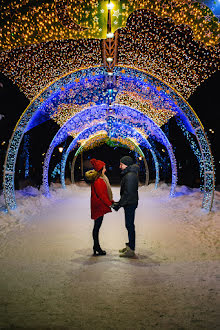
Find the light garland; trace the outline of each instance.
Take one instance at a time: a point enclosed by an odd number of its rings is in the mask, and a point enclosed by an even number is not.
[[[155,189],[157,188],[159,181],[159,167],[156,154],[153,149],[149,141],[144,138],[133,129],[131,130],[132,137],[122,138],[121,135],[123,130],[121,126],[117,133],[117,137],[111,137],[110,140],[108,136],[107,144],[116,143],[120,145],[120,143],[125,144],[129,148],[134,145],[133,136],[135,139],[135,143],[140,144],[146,148],[150,150],[154,161],[156,174],[155,185]],[[65,172],[66,162],[70,152],[74,149],[79,142],[82,137],[83,137],[82,141],[90,140],[91,136],[97,136],[104,139],[106,138],[107,134],[104,128],[107,129],[107,127],[105,123],[92,128],[93,134],[89,136],[91,128],[89,128],[79,134],[78,138],[75,138],[70,144],[67,150],[63,153],[61,165],[61,183],[63,188],[65,188]],[[76,152],[72,166],[72,170],[74,167],[74,162],[79,154],[82,150],[84,146],[83,143]],[[74,182],[74,174],[71,169],[71,181]],[[139,148],[139,153],[144,157],[141,150]],[[85,136],[88,138],[85,140]]]
[[[74,172],[75,162],[77,157],[80,153],[85,152],[91,149],[93,149],[102,145],[105,144],[109,145],[111,147],[121,147],[126,148],[130,150],[133,150],[137,154],[142,157],[143,160],[145,165],[145,169],[146,177],[145,184],[148,185],[149,181],[149,171],[145,156],[141,149],[136,142],[131,138],[121,139],[123,138],[115,138],[109,139],[107,132],[103,131],[101,131],[90,136],[88,139],[80,141],[78,142],[82,144],[76,152],[73,159],[71,169],[71,180],[73,184],[75,182],[74,177]],[[60,176],[62,187],[65,188],[65,178],[64,174],[65,172],[66,162],[64,162],[62,167],[63,167],[61,176]],[[67,159],[66,154],[64,157]]]
[[[54,169],[51,174],[51,176],[54,180],[55,179],[56,175],[60,175],[60,173],[61,163],[59,163],[61,162],[57,163],[55,167],[54,168]]]
[[[118,54],[118,64],[122,66],[126,65],[139,69],[143,69],[157,76],[167,83],[172,86],[187,99],[203,81],[212,75],[215,71],[220,69],[220,48],[218,43],[213,47],[205,47],[199,42],[193,40],[192,31],[184,25],[176,26],[170,21],[159,18],[151,12],[141,10],[131,16],[125,29],[120,31],[119,35]]]
[[[60,176],[62,187],[65,188],[65,168],[67,159],[70,152],[82,141],[84,142],[92,136],[96,134],[98,132],[103,135],[106,135],[106,122],[102,122],[98,124],[89,128],[84,129],[82,132],[77,135],[69,145],[65,151],[62,156],[61,169],[61,174]],[[76,153],[80,153],[83,147],[83,145],[81,145]],[[49,191],[48,181],[44,183],[46,184],[45,188]],[[71,178],[73,178],[73,174],[71,172]]]
[[[136,129],[141,127],[141,129],[145,131],[145,134],[150,135],[166,147],[170,159],[172,171],[172,181],[170,195],[171,197],[175,196],[175,189],[177,181],[177,171],[176,160],[173,151],[172,147],[163,131],[150,119],[136,110],[122,106],[117,105],[117,110],[115,107],[115,112],[117,117],[111,117],[107,122],[109,127],[108,132],[108,136],[113,137],[119,131],[119,127],[122,123],[125,128],[122,136],[125,137],[130,134],[131,134],[132,128]],[[139,122],[136,121],[138,115]],[[113,126],[114,128],[113,134],[112,132]],[[123,114],[121,117],[120,113]],[[126,116],[124,115],[126,112]]]
[[[83,110],[95,104],[108,104],[109,100],[109,94],[105,82],[105,76],[101,75],[88,78],[84,76],[84,71],[83,69],[81,78],[76,78],[74,82],[60,87],[60,92],[53,93],[52,92],[46,103],[43,97],[42,98],[43,103],[39,110],[53,119],[61,126],[74,114]],[[149,80],[147,83],[139,81],[137,87],[137,79],[119,76],[117,79],[116,84],[111,92],[111,96],[113,104],[125,104],[146,114],[156,122],[160,126],[167,122],[170,118],[178,113],[178,110],[175,104],[169,96],[160,92],[161,87],[155,88]]]
[[[168,142],[161,134],[157,133],[159,127],[152,122],[144,113],[128,107],[118,104],[112,104],[110,110],[107,104],[102,104],[109,101],[109,92],[105,82],[103,68],[92,68],[74,72],[64,76],[54,82],[42,91],[31,103],[24,112],[16,126],[8,147],[5,163],[4,172],[4,191],[7,208],[12,208],[16,206],[13,181],[14,179],[14,169],[19,146],[24,133],[28,131],[32,124],[31,118],[39,111],[52,117],[55,113],[56,104],[62,102],[68,105],[72,99],[76,100],[74,104],[88,106],[88,101],[93,102],[97,105],[79,113],[75,114],[74,119],[67,131],[61,130],[58,140],[63,141],[69,135],[78,133],[83,129],[89,128],[98,123],[103,118],[109,117],[109,112],[116,116],[120,122],[131,127],[144,131],[146,136],[156,136],[161,142],[169,146]],[[182,97],[173,89],[168,85],[154,76],[143,71],[131,68],[118,66],[114,70],[114,74],[115,84],[110,95],[114,103],[118,93],[125,91],[137,93],[151,103],[152,109],[163,109],[165,104],[167,104],[167,109],[176,112],[183,122],[188,131],[195,135],[199,143],[204,165],[205,184],[204,189],[204,198],[203,207],[210,210],[212,205],[214,189],[214,169],[211,151],[202,126],[198,118],[192,109]],[[88,90],[90,98],[86,95],[79,94],[81,83],[84,87],[86,82],[89,85]],[[168,151],[174,169],[176,166],[171,146]],[[65,108],[62,123],[66,123],[69,115]],[[177,174],[174,170],[172,182],[176,182]],[[73,93],[78,92],[72,97],[69,92],[74,84]],[[86,115],[81,121],[80,116],[85,111]],[[108,130],[111,131],[111,120],[109,120]],[[99,113],[92,109],[97,106],[99,109]],[[58,116],[61,117],[62,109]]]
[[[204,166],[202,158],[202,155],[198,145],[195,140],[195,136],[189,133],[189,132],[185,127],[184,123],[182,122],[180,118],[176,117],[176,120],[177,124],[181,129],[184,135],[188,141],[191,148],[198,161],[200,168],[200,190],[203,191],[204,191]]]
[[[83,148],[83,150],[84,152],[94,148],[98,147],[102,144],[106,143],[108,139],[108,136],[106,131],[100,131],[100,132],[93,134],[87,139],[78,140],[78,142]]]
[[[151,119],[160,127],[166,123],[167,123],[170,118],[176,115],[177,112],[165,108],[165,104],[163,102],[164,108],[160,109],[161,108],[154,106],[153,108],[152,102],[150,102],[140,95],[140,93],[123,91],[124,92],[119,92],[116,97],[115,102],[112,104],[120,104],[129,106],[133,108],[137,109],[145,114]]]
[[[3,1],[0,7],[1,28],[0,33],[0,49],[6,49],[18,47],[26,45],[48,42],[52,40],[90,38],[106,38],[107,30],[106,26],[108,11],[106,1],[90,0],[92,1],[84,1],[68,0],[59,0],[39,2],[34,2],[34,6],[30,0],[23,1],[15,0],[8,4]],[[130,14],[134,11],[140,9],[150,10],[160,17],[171,19],[178,25],[186,25],[191,28],[195,39],[200,41],[207,45],[214,45],[218,42],[219,32],[218,20],[208,7],[195,1],[185,0],[161,0],[157,1],[151,0],[128,0],[116,1],[112,0],[113,7],[111,11],[112,27],[112,32],[125,25]]]
[[[30,169],[29,163],[30,159],[29,161],[30,156],[29,152],[30,144],[30,138],[29,134],[25,134],[24,136],[23,143],[24,141],[23,148],[22,152],[20,156],[23,162],[24,166],[24,176],[26,180],[29,176],[29,167]]]
[[[162,130],[153,123],[154,122],[145,116],[147,115],[140,114],[135,110],[122,106],[113,106],[116,117],[106,117],[107,127],[103,126],[104,123],[97,126],[100,131],[100,125],[106,129],[111,140],[115,138],[120,142],[129,137],[135,138],[133,131],[133,127],[135,128],[141,125],[142,129],[149,133],[149,126],[153,136],[166,147],[171,161],[172,171],[172,182],[170,196],[174,196],[177,179],[177,174],[176,161],[172,149],[172,147]],[[54,137],[46,154],[43,169],[43,190],[45,195],[49,196],[48,174],[48,170],[51,156],[55,147],[65,140],[67,136],[66,133],[71,129],[68,127],[72,126],[71,132],[73,132],[73,128],[76,122],[80,122],[77,117],[88,118],[84,110],[83,112],[72,118],[63,126],[61,128]],[[69,152],[75,147],[77,143],[82,143],[82,147],[85,142],[84,140],[91,136],[91,130],[97,129],[96,126],[86,127],[82,124],[81,129],[84,133],[80,133],[70,144],[62,158],[61,173],[61,181],[63,186],[65,186],[65,180],[64,176],[65,170],[65,165]],[[93,117],[96,110],[100,114],[100,110],[97,106],[92,108],[93,113],[88,114]],[[156,170],[156,187],[158,182],[159,176],[157,169]],[[128,140],[128,147],[130,147],[133,142]],[[102,121],[104,117],[100,116],[99,121]],[[74,128],[79,132],[79,126]],[[156,159],[155,155],[152,154],[155,161]],[[139,122],[136,121],[138,115]],[[124,114],[128,112],[127,116]],[[132,120],[133,117],[136,120]],[[83,134],[86,134],[85,138]]]
[[[51,143],[45,156],[43,168],[43,192],[45,196],[49,196],[48,175],[48,170],[50,161],[54,148],[67,139],[68,135],[76,136],[83,130],[89,127],[92,127],[100,121],[105,119],[106,115],[106,105],[101,107],[93,107],[89,109],[82,111],[71,118],[64,124],[56,134]]]
[[[219,60],[220,54],[220,48],[218,42],[212,42],[207,45],[201,42],[202,36],[195,42],[192,32],[186,24],[175,25],[166,15],[159,16],[160,5],[167,7],[165,11],[169,11],[168,1],[163,0],[158,3],[153,1],[145,1],[147,9],[149,4],[149,9],[134,12],[128,20],[126,28],[119,29],[118,64],[123,65],[129,65],[138,69],[144,69],[159,77],[167,83],[171,85],[187,99],[203,81],[220,68]],[[72,40],[72,38],[64,38],[59,33],[59,41],[52,38],[46,42],[31,42],[26,46],[19,45],[9,50],[5,47],[0,54],[0,71],[13,81],[30,100],[34,97],[51,82],[73,70],[78,70],[84,67],[98,66],[102,64],[100,45],[100,39],[86,39]],[[176,9],[178,16],[181,5],[187,13],[187,7],[198,6],[198,4],[188,4],[192,1],[177,1],[173,0],[172,4]],[[11,11],[5,4],[2,8],[2,19],[10,16],[3,14]],[[212,23],[208,22],[202,33],[209,40],[204,31]],[[138,2],[130,1],[128,6],[136,6]],[[204,7],[204,14],[206,18],[210,16]],[[10,30],[13,24],[10,22],[6,24]],[[195,19],[197,19],[198,7],[195,11]],[[2,34],[10,36],[10,32],[2,32]],[[87,1],[80,5],[90,6]],[[19,39],[14,36],[14,41],[19,43]],[[19,12],[20,6],[17,2],[18,8],[14,10]],[[197,24],[199,30],[203,21]],[[22,22],[22,27],[19,31],[23,30],[25,22]],[[215,27],[215,24],[219,30],[219,23],[213,23]],[[192,26],[194,14],[190,19]],[[31,15],[31,22],[35,21]],[[81,38],[84,32],[80,31]],[[126,11],[130,14],[129,7]],[[117,2],[120,6],[124,4]],[[155,11],[155,6],[159,8]],[[172,13],[172,17],[176,16]]]
[[[101,65],[102,61],[101,52],[97,51],[100,47],[100,40],[82,40],[70,40],[56,41],[47,43],[37,44],[22,48],[17,48],[10,51],[4,51],[0,53],[0,71],[13,81],[28,98],[31,99],[44,89],[53,81],[75,70]]]

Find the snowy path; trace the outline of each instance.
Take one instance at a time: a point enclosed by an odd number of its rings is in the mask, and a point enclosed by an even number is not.
[[[219,329],[219,298],[218,293],[220,277],[219,252],[220,194],[216,196],[214,211],[207,215],[200,208],[202,196],[198,191],[185,188],[178,188],[178,198],[168,199],[169,188],[163,184],[156,192],[152,186],[140,188],[140,201],[136,216],[137,259],[122,259],[118,257],[118,249],[122,247],[127,238],[124,222],[123,210],[106,215],[100,233],[101,245],[108,252],[106,257],[93,257],[91,234],[93,223],[90,219],[88,187],[75,187],[65,190],[55,189],[50,200],[38,195],[34,189],[27,192],[18,192],[18,208],[12,216],[8,214],[0,214],[0,297],[0,329],[175,329]],[[119,189],[113,187],[114,199],[118,199]]]

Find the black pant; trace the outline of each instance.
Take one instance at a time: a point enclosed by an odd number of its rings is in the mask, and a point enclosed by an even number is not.
[[[100,217],[95,220],[94,221],[93,235],[94,244],[94,248],[98,249],[100,248],[99,239],[99,230],[102,224],[103,218],[103,216]]]
[[[125,206],[124,205],[125,219],[125,225],[128,232],[128,240],[129,238],[128,246],[133,250],[135,250],[135,227],[134,223],[135,217],[135,211],[137,207],[137,204],[133,204]]]

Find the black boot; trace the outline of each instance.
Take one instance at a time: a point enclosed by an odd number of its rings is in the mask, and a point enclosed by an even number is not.
[[[95,256],[106,255],[106,251],[102,250],[100,246],[99,247],[95,247],[94,245],[93,250],[94,253],[92,254]]]
[[[102,250],[99,243],[99,230],[101,226],[103,220],[103,216],[102,216],[97,219],[96,219],[94,223],[93,233],[94,247],[93,245],[94,256],[105,255],[106,255],[106,251]]]

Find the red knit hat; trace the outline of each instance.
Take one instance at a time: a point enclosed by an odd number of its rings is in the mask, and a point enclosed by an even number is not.
[[[91,163],[93,167],[96,171],[100,171],[105,165],[105,163],[103,161],[99,160],[97,160],[93,158],[93,159],[90,160]]]

